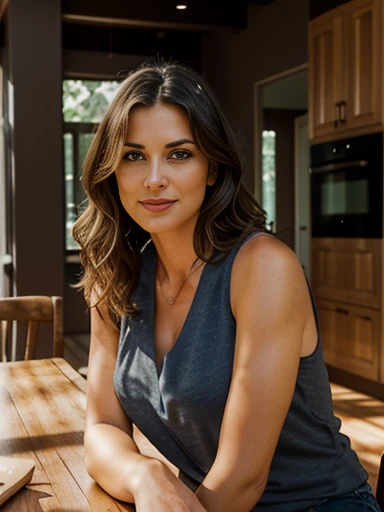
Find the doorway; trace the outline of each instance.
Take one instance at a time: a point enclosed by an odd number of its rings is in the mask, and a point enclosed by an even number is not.
[[[309,200],[310,196],[309,185],[309,145],[307,112],[308,108],[308,66],[306,64],[254,84],[255,128],[255,196],[267,213],[267,227],[295,251],[309,280],[310,272],[310,235]]]

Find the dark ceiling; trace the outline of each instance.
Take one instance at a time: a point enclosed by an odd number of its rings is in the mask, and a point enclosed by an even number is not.
[[[170,29],[161,29],[131,26],[116,26],[70,23],[63,23],[63,49],[93,51],[151,56],[157,55],[171,57],[176,60],[200,60],[200,44],[202,32]]]
[[[238,28],[245,28],[247,20],[247,0],[241,0],[136,0],[123,2],[119,0],[62,0],[62,7],[63,17],[67,21],[102,23],[111,23],[117,25],[131,25],[150,26],[160,28],[180,28],[180,26],[191,29]],[[177,4],[184,4],[188,7],[183,10],[176,9]]]
[[[141,55],[170,57],[175,60],[199,62],[201,51],[201,36],[206,32],[227,30],[237,32],[247,27],[247,3],[269,4],[274,0],[254,0],[250,2],[242,0],[137,0],[122,2],[118,0],[62,0],[63,24],[63,48],[67,49]],[[178,2],[188,5],[186,10],[175,9]]]
[[[336,7],[345,3],[350,0],[309,0],[309,18],[312,19]]]

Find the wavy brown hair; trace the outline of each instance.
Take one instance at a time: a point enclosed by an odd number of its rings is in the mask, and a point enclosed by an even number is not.
[[[82,179],[87,196],[87,207],[74,225],[73,234],[81,248],[80,257],[84,270],[82,278],[76,287],[84,290],[85,298],[89,307],[97,307],[105,303],[110,318],[117,327],[123,315],[137,315],[137,307],[131,303],[132,295],[137,285],[140,271],[141,250],[150,237],[125,211],[120,201],[114,172],[121,158],[124,140],[128,127],[130,110],[136,105],[153,106],[160,104],[176,105],[187,113],[195,141],[210,162],[210,168],[215,170],[216,178],[214,185],[208,186],[194,233],[194,249],[199,259],[213,264],[219,261],[236,245],[257,229],[265,231],[265,212],[243,185],[243,163],[235,136],[213,94],[201,77],[191,70],[178,64],[144,64],[129,75],[122,83],[114,100],[107,111],[95,134],[84,163]]]

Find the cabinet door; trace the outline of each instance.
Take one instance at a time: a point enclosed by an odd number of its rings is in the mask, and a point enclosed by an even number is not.
[[[381,0],[355,0],[345,5],[345,15],[346,37],[348,43],[347,68],[348,96],[345,100],[345,113],[346,123],[342,126],[348,129],[380,124],[382,120],[382,100],[381,85],[382,81],[381,70],[382,49],[381,38],[382,23],[381,16],[382,9]]]
[[[380,309],[382,300],[382,249],[383,239],[361,239],[349,238],[345,239],[327,238],[311,238],[311,285],[315,296],[327,300],[337,301]]]
[[[344,96],[343,69],[342,57],[343,25],[342,11],[334,10],[314,20],[309,23],[309,118],[310,138],[336,133],[337,129],[334,124],[336,117],[336,103],[342,100]]]
[[[324,357],[327,364],[374,381],[379,381],[380,355],[380,342],[381,316],[380,312],[364,308],[338,303],[316,299],[319,313],[320,330],[322,334]]]

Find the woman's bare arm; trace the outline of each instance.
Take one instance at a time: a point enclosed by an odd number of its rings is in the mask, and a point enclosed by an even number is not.
[[[85,462],[87,470],[94,480],[110,494],[117,499],[136,504],[137,512],[147,512],[152,509],[161,512],[205,512],[198,499],[188,487],[178,479],[167,461],[142,439],[142,443],[149,456],[141,455],[133,438],[132,424],[119,403],[114,390],[113,377],[118,347],[119,335],[114,328],[105,322],[94,307],[91,312],[91,343],[89,361],[86,428],[84,441],[85,447]],[[107,312],[101,308],[103,318],[107,318]]]
[[[150,468],[151,459],[140,455],[138,448],[132,438],[132,425],[122,408],[115,394],[113,383],[113,378],[119,339],[119,333],[102,319],[95,308],[91,308],[91,341],[89,358],[86,427],[84,440],[85,448],[85,464],[89,473],[109,494],[123,501],[134,502],[133,494],[141,479]],[[107,312],[101,308],[102,316],[107,319]]]
[[[235,506],[236,512],[249,512],[261,497],[266,484],[271,463],[282,427],[292,399],[300,360],[301,346],[309,295],[302,269],[294,253],[278,240],[265,236],[255,238],[242,248],[234,263],[231,282],[231,303],[237,326],[234,366],[231,385],[223,419],[217,456],[210,470],[196,494],[208,512],[232,512]]]

